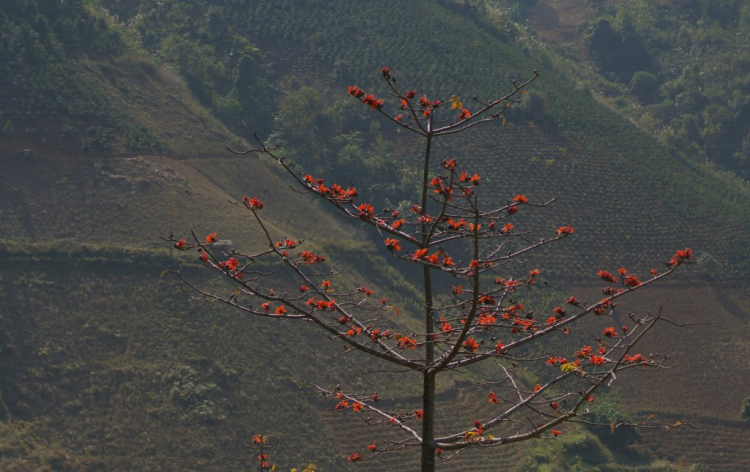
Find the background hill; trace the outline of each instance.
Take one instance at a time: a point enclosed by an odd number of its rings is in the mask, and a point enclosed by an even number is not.
[[[554,208],[519,217],[517,226],[549,234],[562,223],[573,223],[577,236],[531,261],[559,280],[552,295],[594,294],[595,271],[601,268],[646,271],[686,245],[710,261],[622,309],[656,309],[662,302],[674,319],[715,321],[711,326],[656,333],[648,349],[672,352],[679,365],[667,373],[616,388],[617,413],[692,421],[704,428],[697,432],[643,433],[643,442],[625,453],[612,447],[606,434],[571,429],[565,441],[463,456],[446,465],[444,470],[589,466],[658,468],[701,464],[733,471],[747,466],[747,428],[739,420],[740,403],[750,392],[749,345],[750,197],[746,183],[701,162],[679,136],[670,142],[645,120],[667,101],[696,90],[684,75],[666,75],[668,55],[652,44],[650,70],[662,87],[678,80],[683,91],[642,104],[632,81],[607,71],[585,42],[607,20],[621,37],[627,14],[640,42],[652,31],[639,18],[648,12],[623,2],[581,12],[553,2],[453,2],[243,1],[231,6],[223,2],[79,1],[12,0],[0,13],[0,127],[0,202],[2,255],[0,320],[1,468],[8,470],[54,469],[243,470],[255,459],[247,438],[262,430],[285,448],[275,453],[281,464],[300,466],[310,459],[327,470],[343,469],[345,455],[388,433],[339,416],[299,387],[303,381],[350,382],[353,388],[372,388],[357,376],[358,363],[337,355],[331,341],[291,324],[258,322],[213,306],[192,303],[182,286],[158,276],[166,267],[194,271],[193,262],[169,251],[158,236],[213,231],[249,247],[258,235],[242,213],[226,201],[248,194],[260,196],[274,210],[273,229],[281,236],[307,239],[332,258],[352,265],[352,280],[365,280],[409,311],[412,287],[393,269],[366,235],[307,198],[291,193],[274,167],[257,158],[238,158],[221,151],[225,145],[242,148],[255,130],[271,137],[295,162],[335,180],[368,183],[362,196],[384,206],[399,206],[410,200],[418,143],[393,131],[344,95],[346,85],[357,84],[378,94],[377,69],[388,64],[402,82],[423,88],[431,97],[490,97],[537,68],[541,74],[524,104],[512,110],[509,126],[483,129],[440,144],[437,158],[456,157],[483,176],[482,193],[502,201],[520,192],[536,200],[562,195]],[[450,379],[441,387],[445,415],[477,404],[469,382],[485,372]],[[690,113],[711,122],[713,105],[743,88],[733,81],[725,95],[708,93],[709,105]],[[415,401],[396,379],[382,378],[376,387],[386,396]],[[409,453],[371,464],[375,470],[409,466]],[[686,6],[668,1],[664,24],[677,25]],[[543,12],[558,8],[558,26],[543,29]],[[310,361],[301,366],[299,345],[315,345]],[[730,31],[747,32],[741,16],[725,23]],[[669,127],[690,119],[678,105]],[[360,263],[359,250],[373,251],[374,259]],[[594,61],[602,74],[584,71],[587,61]],[[697,434],[707,447],[691,448]],[[699,18],[714,18],[704,6]],[[740,173],[741,165],[721,164]]]

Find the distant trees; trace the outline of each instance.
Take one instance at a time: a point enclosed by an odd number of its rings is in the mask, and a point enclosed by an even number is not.
[[[530,294],[545,287],[544,270],[523,264],[524,255],[572,236],[576,229],[564,222],[541,237],[533,237],[516,222],[516,214],[549,206],[554,200],[537,202],[523,194],[509,195],[492,204],[480,198],[483,178],[475,169],[465,169],[459,156],[435,162],[435,142],[479,125],[505,121],[503,112],[519,101],[538,74],[521,83],[514,82],[508,94],[464,103],[458,95],[436,99],[413,89],[403,88],[387,67],[380,72],[388,92],[387,101],[353,85],[347,90],[350,96],[402,131],[414,134],[424,144],[416,200],[403,211],[381,208],[362,201],[356,184],[331,182],[318,175],[297,171],[278,149],[257,138],[258,146],[239,154],[258,154],[274,160],[287,173],[300,192],[310,194],[333,206],[342,216],[372,228],[382,242],[379,251],[390,255],[396,268],[405,270],[405,263],[417,266],[415,284],[421,292],[419,317],[405,316],[368,282],[339,276],[340,268],[301,241],[277,235],[263,214],[276,212],[280,202],[264,201],[261,195],[248,195],[235,205],[246,209],[264,236],[252,249],[234,249],[228,256],[217,250],[218,234],[166,237],[178,250],[194,252],[205,268],[228,281],[231,287],[225,294],[202,288],[178,272],[171,272],[207,301],[217,301],[252,316],[307,322],[345,345],[345,351],[355,350],[377,361],[386,363],[392,371],[417,373],[421,379],[422,402],[419,408],[380,407],[377,389],[356,392],[340,386],[309,385],[315,391],[330,400],[332,409],[366,415],[368,424],[389,426],[403,432],[402,439],[365,444],[347,457],[352,462],[370,460],[385,452],[407,448],[420,449],[422,471],[435,471],[436,459],[447,460],[466,448],[499,446],[539,438],[554,438],[563,433],[566,422],[600,425],[615,429],[629,424],[609,414],[595,415],[589,410],[601,386],[609,386],[621,371],[655,370],[665,366],[669,358],[638,353],[635,346],[663,317],[661,312],[629,316],[627,324],[590,332],[592,340],[573,347],[554,342],[590,316],[608,317],[622,297],[667,277],[692,259],[691,249],[678,250],[661,269],[638,275],[622,267],[611,272],[603,268],[595,275],[604,282],[601,299],[588,301],[569,294],[548,312],[538,312],[529,305]],[[438,376],[482,363],[495,363],[496,379],[485,383],[484,400],[497,410],[487,418],[462,417],[463,426],[454,431],[438,431],[435,424],[438,408],[436,385]],[[540,382],[524,382],[518,364],[534,371]],[[261,468],[272,468],[266,459],[261,453]],[[370,253],[360,255],[367,262]]]
[[[13,132],[13,124],[11,120],[7,120],[3,128],[2,133],[3,137],[10,137]]]
[[[744,421],[750,422],[750,396],[746,397],[742,406],[741,412],[741,416]]]
[[[584,41],[590,56],[604,77],[629,85],[630,95],[643,105],[642,113],[647,116],[642,126],[658,133],[671,146],[702,160],[707,158],[747,179],[750,175],[747,131],[750,127],[748,61],[742,61],[750,15],[750,6],[739,0],[716,1],[710,0],[674,0],[669,2],[605,2],[597,2],[595,10],[599,16],[588,21],[585,28]],[[659,108],[666,104],[677,104],[677,113],[665,115]]]
[[[629,86],[631,94],[643,104],[650,104],[657,100],[659,96],[658,85],[659,87],[658,79],[651,73],[643,71],[637,71],[631,79]]]

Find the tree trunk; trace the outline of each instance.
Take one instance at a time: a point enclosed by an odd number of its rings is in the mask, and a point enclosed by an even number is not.
[[[436,377],[434,373],[426,371],[423,375],[424,379],[423,396],[423,406],[424,414],[423,418],[421,458],[421,472],[435,472],[435,450],[436,449],[434,441],[435,437],[435,383]]]

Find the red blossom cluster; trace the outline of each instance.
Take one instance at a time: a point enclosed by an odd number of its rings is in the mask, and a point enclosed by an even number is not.
[[[219,262],[219,267],[227,271],[232,271],[236,270],[239,264],[239,260],[236,258],[229,258],[227,261]]]
[[[674,256],[670,259],[669,264],[673,266],[677,266],[686,261],[691,259],[692,255],[692,250],[689,248],[682,250],[678,250]]]
[[[464,341],[463,345],[466,350],[470,352],[474,352],[478,349],[479,345],[476,340],[472,338],[469,338]]]
[[[646,362],[647,358],[641,354],[629,355],[626,354],[623,358],[624,361],[630,363],[637,363]]]
[[[402,249],[397,239],[389,238],[388,237],[385,241],[386,247],[391,251],[401,251]]]
[[[310,251],[303,251],[300,255],[301,260],[305,263],[310,264],[321,263],[326,261],[326,258],[323,256],[315,254]]]
[[[251,198],[247,196],[246,196],[242,198],[247,207],[253,210],[258,210],[263,209],[263,205],[264,206],[262,202],[256,198]]]

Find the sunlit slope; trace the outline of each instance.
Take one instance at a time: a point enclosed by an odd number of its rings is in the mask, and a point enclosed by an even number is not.
[[[216,306],[192,303],[181,286],[159,278],[159,272],[143,264],[136,267],[112,259],[73,269],[47,262],[42,273],[34,265],[16,261],[13,277],[5,264],[2,279],[2,359],[1,457],[0,466],[3,470],[37,470],[64,467],[70,470],[124,469],[239,470],[250,467],[257,453],[247,444],[252,435],[261,432],[272,436],[276,444],[290,446],[274,459],[288,468],[312,460],[332,470],[343,466],[343,455],[333,447],[337,439],[320,428],[330,405],[320,403],[302,386],[302,381],[337,382],[357,375],[335,356],[335,344],[299,325],[250,319]],[[306,364],[299,364],[299,345],[319,347],[305,350]],[[167,266],[169,259],[162,256],[161,263]]]

